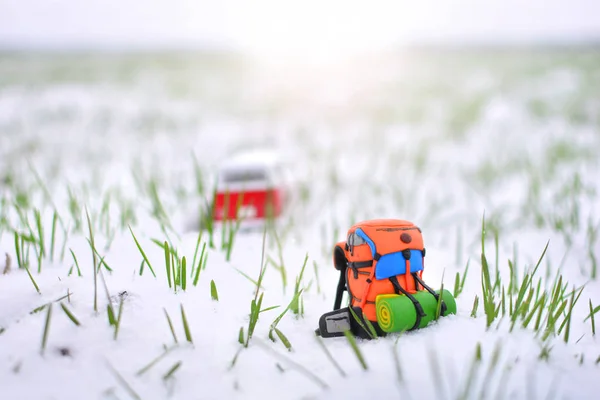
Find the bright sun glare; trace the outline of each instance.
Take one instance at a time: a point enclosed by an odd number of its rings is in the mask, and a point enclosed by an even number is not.
[[[393,7],[374,7],[372,2],[348,0],[329,0],[325,1],[311,0],[289,2],[273,0],[256,0],[230,10],[230,21],[235,43],[243,50],[273,62],[300,61],[311,63],[331,63],[356,54],[383,50],[395,44],[398,38],[398,17],[394,16]]]

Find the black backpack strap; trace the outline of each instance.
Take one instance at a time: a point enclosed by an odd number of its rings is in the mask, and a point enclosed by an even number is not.
[[[436,292],[430,287],[420,278],[416,272],[412,274],[413,278],[426,290],[433,295],[438,303],[440,302],[440,295]],[[447,310],[447,306],[443,300],[441,300],[441,310],[440,308],[441,316],[445,314]]]
[[[373,260],[367,260],[369,261],[349,262],[348,261],[347,267],[353,270],[354,279],[358,279],[359,269],[371,267],[373,264]]]
[[[426,316],[426,315],[421,305],[414,296],[409,293],[400,285],[396,276],[393,276],[389,278],[397,294],[402,293],[410,299],[414,306],[416,311],[416,320],[414,325],[409,329],[411,330],[416,329],[420,324],[422,317]]]
[[[337,287],[336,295],[333,310],[338,310],[341,308],[341,304],[343,296],[343,292],[348,289],[346,289],[346,276],[347,266],[345,266],[340,269],[340,275]]]

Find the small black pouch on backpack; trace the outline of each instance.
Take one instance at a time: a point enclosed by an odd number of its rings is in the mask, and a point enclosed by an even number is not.
[[[315,333],[325,338],[344,336],[344,331],[350,331],[354,336],[365,339],[371,339],[373,335],[371,333],[368,326],[363,317],[362,310],[358,307],[353,307],[353,310],[357,317],[353,316],[348,307],[329,312],[322,315],[319,320],[319,327]],[[377,323],[369,321],[373,327],[378,336],[385,336],[386,332],[382,331]]]

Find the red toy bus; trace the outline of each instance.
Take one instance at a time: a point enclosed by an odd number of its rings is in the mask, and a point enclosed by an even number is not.
[[[217,191],[214,206],[214,220],[220,222],[241,219],[248,222],[257,221],[262,221],[268,218],[278,218],[282,213],[290,195],[290,172],[276,152],[263,150],[261,151],[251,151],[239,154],[223,163],[218,173]]]

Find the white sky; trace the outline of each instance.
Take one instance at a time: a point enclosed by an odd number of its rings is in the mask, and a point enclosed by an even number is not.
[[[568,42],[600,38],[600,0],[338,0],[223,0],[219,1],[189,0],[0,0],[0,48],[79,48],[188,47],[192,46],[231,47],[257,52],[341,52],[380,48],[407,42],[431,41],[438,42]]]

